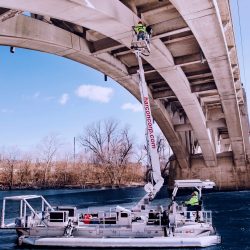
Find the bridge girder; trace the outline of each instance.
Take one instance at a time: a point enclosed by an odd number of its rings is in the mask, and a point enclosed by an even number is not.
[[[120,1],[112,0],[100,1],[96,0],[82,1],[75,0],[53,1],[53,7],[50,0],[10,0],[6,1],[0,0],[0,6],[11,9],[24,10],[44,16],[49,16],[55,26],[55,19],[66,24],[61,23],[62,28],[71,31],[68,26],[78,25],[84,29],[84,34],[79,35],[85,38],[84,42],[88,47],[88,58],[95,57],[98,62],[95,67],[119,82],[138,98],[138,89],[133,88],[125,81],[129,79],[136,82],[135,71],[137,64],[129,50],[131,39],[131,27],[138,19],[134,12],[141,16],[146,22],[152,26],[155,32],[152,41],[152,55],[144,59],[144,64],[149,65],[146,71],[146,79],[153,97],[160,100],[151,100],[154,117],[168,140],[182,167],[188,167],[188,162],[186,152],[176,131],[174,121],[164,107],[173,101],[179,103],[201,148],[207,166],[216,166],[216,153],[215,142],[211,135],[219,132],[218,127],[208,128],[207,123],[207,110],[222,105],[224,110],[229,102],[237,113],[233,125],[229,126],[230,115],[225,111],[227,127],[222,130],[228,130],[230,137],[235,160],[240,164],[244,164],[245,148],[242,133],[235,133],[233,129],[239,129],[239,125],[236,121],[240,116],[237,100],[233,104],[232,100],[237,98],[227,95],[223,88],[223,84],[219,86],[218,82],[225,79],[216,77],[216,71],[217,60],[210,56],[213,47],[208,48],[196,37],[203,31],[194,26],[182,12],[186,11],[183,7],[188,1],[179,0],[167,1]],[[112,67],[107,69],[98,65],[110,60],[123,65],[122,76],[114,74]],[[75,54],[74,49],[70,48],[54,53],[87,64],[86,60]],[[217,11],[209,1],[203,0],[196,4],[201,5],[205,14],[208,7],[212,9],[211,16]],[[233,76],[237,76],[237,61],[233,60],[234,68]],[[211,19],[217,33],[223,31],[217,29],[217,20]],[[230,28],[229,22],[224,22],[226,29]],[[221,100],[217,92],[225,94]],[[126,8],[121,2],[125,3],[130,9]],[[230,51],[235,52],[232,46]],[[222,60],[228,60],[228,56]],[[216,63],[214,69],[212,63]],[[220,47],[225,45],[219,43]],[[151,7],[146,6],[151,3]],[[248,126],[244,126],[246,131]]]
[[[218,91],[224,112],[235,162],[237,166],[245,165],[246,159],[246,144],[250,144],[248,137],[244,143],[243,129],[245,129],[242,123],[242,118],[240,114],[239,106],[237,98],[233,70],[230,64],[233,60],[237,60],[237,58],[230,58],[230,52],[236,45],[227,43],[222,20],[223,18],[227,20],[227,27],[231,21],[230,12],[229,10],[222,12],[222,19],[220,19],[221,15],[218,6],[217,1],[211,1],[205,0],[197,2],[197,5],[194,9],[194,3],[189,1],[179,0],[170,0],[172,4],[176,7],[181,14],[193,33],[199,43],[206,58],[214,78],[215,83]],[[224,5],[224,10],[229,8],[228,1],[218,1],[219,5]],[[229,39],[234,41],[234,37]]]

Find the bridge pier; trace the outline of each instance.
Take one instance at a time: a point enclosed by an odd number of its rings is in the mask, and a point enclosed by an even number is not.
[[[232,152],[224,152],[217,155],[218,162],[217,166],[211,167],[207,167],[201,154],[191,156],[190,161],[190,168],[186,168],[184,169],[180,167],[176,159],[170,159],[169,180],[168,182],[170,187],[172,187],[175,179],[200,179],[204,180],[209,179],[216,183],[216,189],[221,191],[232,190],[239,190],[250,189],[250,173],[249,169],[250,165],[242,166],[236,166],[233,160],[233,156]]]

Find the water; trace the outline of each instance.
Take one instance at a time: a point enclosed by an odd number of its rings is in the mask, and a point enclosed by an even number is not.
[[[217,231],[222,238],[222,243],[216,246],[205,248],[207,250],[233,250],[237,249],[242,250],[250,250],[250,191],[242,191],[240,192],[231,192],[209,193],[204,195],[203,199],[205,208],[213,211],[213,221]],[[20,191],[0,191],[0,201],[2,205],[2,198],[6,196],[29,194],[37,194],[42,195],[53,205],[75,205],[81,209],[89,207],[113,207],[118,204],[126,207],[130,207],[143,196],[144,192],[142,188],[125,188],[121,189],[91,190],[40,190],[36,191],[32,190]],[[16,235],[14,231],[0,231],[0,250],[19,249],[26,250],[31,248],[18,247],[16,244]],[[155,204],[166,204],[169,200],[165,189],[163,189],[153,203]],[[18,208],[16,210],[13,205],[8,211],[8,218],[14,218]],[[46,250],[50,248],[41,248],[39,249]]]

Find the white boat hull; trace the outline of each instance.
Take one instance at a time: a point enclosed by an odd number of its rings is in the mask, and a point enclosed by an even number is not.
[[[206,247],[217,244],[221,242],[220,236],[214,235],[210,236],[206,236],[188,238],[180,237],[165,237],[143,238],[89,238],[67,237],[52,237],[54,238],[27,237],[27,236],[20,239],[21,240],[20,244],[23,244],[35,246],[44,246],[77,247],[81,247],[104,248],[111,247],[116,248],[124,247],[139,248],[148,247],[152,248],[171,247]]]

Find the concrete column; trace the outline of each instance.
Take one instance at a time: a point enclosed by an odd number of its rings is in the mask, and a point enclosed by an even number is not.
[[[226,152],[217,154],[218,166],[208,168],[205,163],[201,155],[196,155],[191,157],[190,162],[191,167],[184,170],[180,168],[176,160],[172,159],[170,163],[169,176],[169,187],[173,186],[174,180],[179,179],[199,179],[204,180],[209,179],[215,182],[217,190],[242,190],[250,188],[250,176],[247,170],[247,166],[236,167],[233,160],[233,156],[232,152]]]

